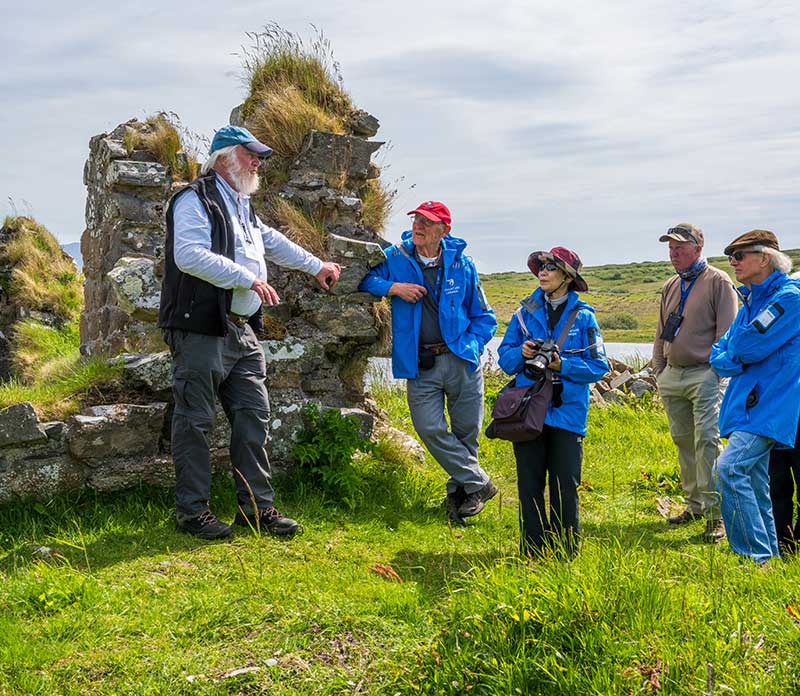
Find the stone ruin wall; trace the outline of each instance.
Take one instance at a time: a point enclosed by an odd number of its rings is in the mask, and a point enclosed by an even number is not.
[[[171,412],[171,362],[155,323],[159,304],[165,233],[164,216],[168,200],[185,182],[173,181],[167,169],[144,150],[128,151],[129,130],[147,132],[149,126],[134,119],[92,138],[83,178],[87,187],[86,226],[81,241],[85,278],[85,309],[81,318],[81,351],[86,355],[104,355],[123,364],[123,377],[133,403],[97,405],[63,422],[41,423],[28,403],[0,411],[0,504],[23,497],[42,497],[85,486],[102,491],[117,490],[143,482],[168,485],[174,480],[169,447]],[[363,435],[371,435],[375,417],[358,407],[366,405],[363,377],[368,358],[385,339],[373,296],[356,290],[367,269],[382,261],[385,242],[361,222],[361,190],[380,173],[370,157],[383,143],[367,140],[377,133],[378,121],[364,112],[354,112],[349,135],[311,132],[289,170],[288,180],[277,193],[326,224],[325,258],[342,264],[341,280],[330,294],[321,290],[314,279],[301,272],[284,270],[269,263],[269,280],[283,300],[279,306],[265,308],[266,331],[261,343],[266,357],[271,411],[269,455],[276,470],[290,466],[294,435],[302,425],[301,408],[309,401],[357,415]],[[220,406],[214,431],[210,436],[214,469],[227,468],[229,428]],[[252,199],[263,222],[278,227],[270,217],[267,197],[277,192],[260,190]],[[422,453],[415,440],[393,431],[407,449]],[[242,125],[234,108],[231,121]]]

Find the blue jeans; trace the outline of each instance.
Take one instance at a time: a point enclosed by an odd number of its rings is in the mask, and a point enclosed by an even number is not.
[[[769,491],[769,479],[768,470],[770,453],[775,440],[743,431],[734,431],[729,437],[727,446],[717,461],[718,488],[721,496],[721,510],[731,549],[736,553],[750,558],[758,564],[779,555],[777,537]]]

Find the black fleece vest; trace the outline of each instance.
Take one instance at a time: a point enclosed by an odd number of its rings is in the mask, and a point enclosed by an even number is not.
[[[182,272],[177,266],[174,259],[174,206],[179,196],[190,189],[196,193],[211,223],[211,251],[235,261],[235,242],[233,229],[225,203],[216,183],[216,175],[212,172],[198,178],[172,196],[167,209],[164,275],[162,282],[158,327],[178,329],[207,335],[222,336],[227,335],[227,315],[230,311],[233,290],[220,288],[198,278]],[[251,317],[249,322],[258,334],[262,330],[263,322],[260,310]],[[250,214],[252,225],[256,227],[255,213],[251,204]]]

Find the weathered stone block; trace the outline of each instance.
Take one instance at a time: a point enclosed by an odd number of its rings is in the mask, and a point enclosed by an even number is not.
[[[135,319],[153,321],[157,319],[160,301],[160,283],[155,274],[155,259],[144,257],[125,257],[119,259],[107,275],[115,294],[118,305]]]
[[[96,406],[89,409],[86,415],[75,415],[68,421],[67,436],[70,453],[78,459],[90,461],[118,457],[128,457],[132,455],[154,455],[157,451],[166,411],[166,403],[159,402],[146,405],[119,404]]]
[[[655,391],[654,387],[647,382],[641,379],[636,379],[629,384],[628,387],[629,393],[638,398],[651,391]]]
[[[617,389],[630,383],[633,379],[633,377],[629,370],[626,369],[623,373],[616,376],[612,378],[610,382],[610,386],[612,390]]]
[[[131,160],[113,160],[108,165],[105,182],[107,187],[118,185],[144,187],[161,187],[169,184],[166,168],[158,162],[139,162]]]
[[[378,119],[365,111],[360,109],[356,109],[349,115],[348,124],[354,135],[365,137],[372,137],[377,134],[380,125]]]
[[[306,317],[307,321],[315,327],[332,336],[339,337],[359,338],[375,340],[378,335],[370,305],[351,303],[342,298],[331,296],[314,296],[305,303]]]
[[[163,351],[158,353],[140,354],[124,353],[111,361],[115,363],[121,363],[123,367],[123,379],[135,389],[158,393],[171,391],[172,360],[168,351]]]
[[[32,405],[28,401],[23,403],[15,404],[0,411],[0,448],[17,445],[40,443],[47,440],[47,436],[44,430],[39,424],[38,419]]]
[[[108,457],[98,460],[91,460],[87,469],[86,485],[98,491],[107,492],[121,490],[135,486],[141,483],[148,483],[153,485],[166,486],[174,484],[174,468],[170,457],[162,455],[141,455],[132,457]]]
[[[82,487],[84,480],[84,468],[69,456],[63,431],[63,422],[50,422],[40,426],[47,434],[44,442],[28,443],[20,447],[10,447],[0,450],[0,505],[18,499],[45,499],[56,494]]]
[[[385,143],[376,141],[366,141],[359,137],[339,135],[320,131],[312,131],[306,138],[300,153],[293,166],[293,170],[302,169],[328,174],[347,173],[350,178],[357,178],[366,179],[372,154]]]
[[[338,409],[343,417],[348,417],[353,416],[357,420],[359,428],[359,434],[366,439],[370,439],[373,433],[375,425],[375,417],[363,409],[355,408],[342,408]]]

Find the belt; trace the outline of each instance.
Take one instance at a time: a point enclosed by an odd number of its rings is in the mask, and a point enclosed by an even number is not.
[[[422,345],[426,349],[431,353],[435,355],[438,355],[451,352],[449,348],[446,343],[437,343],[433,344]]]
[[[240,328],[244,328],[247,324],[249,320],[249,317],[229,312],[227,316],[228,320]]]

